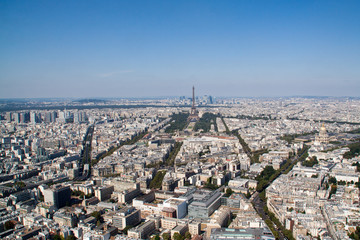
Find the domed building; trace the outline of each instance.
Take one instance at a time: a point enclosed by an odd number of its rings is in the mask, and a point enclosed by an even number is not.
[[[322,144],[328,144],[329,142],[329,137],[327,133],[326,129],[324,125],[324,123],[323,123],[320,129],[319,134],[315,136],[315,143]]]

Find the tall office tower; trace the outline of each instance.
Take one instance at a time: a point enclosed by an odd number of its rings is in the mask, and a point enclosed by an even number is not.
[[[64,112],[62,111],[59,112],[59,115],[58,122],[65,123],[66,121],[66,109]]]
[[[75,112],[74,115],[74,123],[82,123],[86,122],[86,113],[84,112]]]
[[[57,116],[58,116],[56,111],[52,111],[51,114],[51,122],[56,122],[56,120]]]
[[[193,85],[192,98],[192,106],[189,117],[188,116],[188,121],[192,121],[192,122],[200,120],[199,119],[199,118],[197,110],[195,106],[195,89]]]
[[[14,118],[16,123],[20,123],[20,113],[16,112],[15,114],[14,112]]]
[[[30,122],[34,124],[37,123],[41,122],[38,120],[40,119],[38,114],[35,112],[31,112],[30,115]]]
[[[82,122],[86,122],[86,119],[87,117],[85,112],[80,112],[80,121]]]
[[[35,122],[36,124],[36,113],[35,112],[31,112],[30,115],[30,122],[34,124]]]
[[[74,112],[74,123],[80,123],[81,122],[80,117],[80,113],[78,112]]]
[[[20,123],[25,123],[30,122],[30,112],[24,112],[20,113]]]
[[[50,112],[46,112],[45,118],[45,122],[48,123],[52,122],[52,113]]]
[[[5,119],[9,122],[13,121],[12,120],[12,116],[13,116],[11,112],[6,112]]]
[[[41,123],[42,121],[42,114],[40,112],[36,114],[37,118],[37,123]]]
[[[26,113],[22,112],[21,114],[20,112],[20,123],[25,123],[26,121]]]

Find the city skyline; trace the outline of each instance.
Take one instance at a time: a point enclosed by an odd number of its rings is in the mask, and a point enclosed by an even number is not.
[[[180,96],[188,96],[190,87],[196,85],[198,96],[207,95],[229,97],[340,96],[359,97],[360,81],[360,46],[360,30],[358,26],[360,5],[358,1],[299,2],[277,1],[230,1],[223,3],[212,1],[177,1],[173,2],[159,1],[144,2],[110,1],[106,2],[94,1],[56,1],[52,2],[44,1],[1,1],[0,6],[0,81],[0,98],[112,98]]]
[[[243,99],[222,99],[218,106],[211,106],[211,98],[200,98],[195,100],[196,92],[193,87],[193,98],[116,101],[125,105],[96,105],[83,101],[73,101],[74,105],[45,102],[39,104],[33,101],[24,102],[24,109],[13,109],[22,104],[8,104],[13,107],[0,112],[0,202],[2,216],[0,230],[4,239],[27,238],[31,236],[35,238],[68,239],[155,239],[217,239],[232,236],[250,239],[306,239],[315,238],[327,240],[358,239],[360,235],[359,227],[360,151],[360,99],[315,98]],[[203,107],[195,107],[195,101]]]

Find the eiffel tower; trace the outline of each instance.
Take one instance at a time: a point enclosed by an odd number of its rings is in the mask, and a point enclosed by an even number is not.
[[[195,122],[199,120],[198,112],[195,106],[195,88],[193,85],[192,100],[192,106],[189,117],[188,116],[188,121],[193,122]]]

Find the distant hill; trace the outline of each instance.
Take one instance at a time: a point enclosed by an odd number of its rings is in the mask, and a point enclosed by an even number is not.
[[[88,103],[92,103],[96,104],[103,103],[107,103],[108,101],[100,99],[78,99],[80,100],[75,100],[71,102],[74,103],[79,103],[83,104]]]

